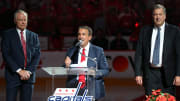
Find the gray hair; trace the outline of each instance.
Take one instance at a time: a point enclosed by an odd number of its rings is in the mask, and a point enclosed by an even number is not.
[[[91,27],[87,26],[79,26],[78,30],[79,29],[87,29],[88,31],[88,35],[91,36],[92,36],[93,32]]]
[[[164,14],[166,14],[166,8],[161,4],[155,4],[153,7],[153,11],[156,9],[161,9],[159,8],[163,9]]]
[[[14,14],[14,20],[16,20],[18,12],[19,13],[23,13],[26,17],[27,19],[28,17],[27,11],[26,13],[24,10],[18,9],[20,10],[17,10]]]

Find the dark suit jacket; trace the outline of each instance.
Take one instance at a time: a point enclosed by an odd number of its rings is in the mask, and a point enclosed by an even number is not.
[[[164,76],[166,85],[168,86],[172,86],[173,85],[173,81],[175,76],[180,76],[180,31],[178,27],[166,23],[165,25],[164,42],[163,47],[162,64],[163,68],[162,69]],[[138,76],[143,76],[144,82],[149,78],[150,64],[150,59],[151,45],[151,41],[153,26],[147,26],[143,28],[141,30],[138,42],[135,57],[135,75]]]
[[[89,52],[88,57],[95,58],[96,58],[96,59],[98,66],[98,70],[102,70],[100,71],[102,75],[98,75],[94,78],[96,79],[95,82],[95,91],[96,89],[95,96],[96,94],[95,98],[98,99],[105,96],[105,91],[104,82],[103,78],[107,75],[108,75],[109,71],[109,69],[107,61],[105,55],[104,57],[104,52],[102,48],[99,47],[92,44],[90,44]],[[71,58],[72,62],[72,64],[76,64],[78,63],[78,59],[79,47],[73,47],[68,50],[67,55],[68,56]],[[67,85],[69,83],[71,85],[70,83],[74,83],[76,81],[76,77],[78,76],[69,76],[67,81]],[[88,67],[96,67],[96,65],[92,60],[88,59],[87,64]]]
[[[25,60],[23,50],[19,36],[17,31],[16,28],[15,28],[7,30],[3,33],[2,44],[2,52],[3,58],[6,64],[5,71],[5,77],[7,82],[7,86],[16,86],[22,83],[22,81],[21,82],[20,77],[16,72],[16,70],[20,68],[24,69],[24,62]],[[33,32],[26,30],[26,39],[27,57],[27,65],[26,70],[30,71],[32,74],[29,80],[23,82],[34,83],[35,81],[35,71],[40,59],[40,45],[38,37],[38,35]]]

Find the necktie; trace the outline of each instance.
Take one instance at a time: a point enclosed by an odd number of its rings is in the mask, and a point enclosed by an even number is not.
[[[23,34],[23,31],[20,32],[21,36],[21,42],[23,49],[25,60],[24,67],[28,66],[27,65],[27,57],[26,44]]]
[[[155,42],[154,50],[153,55],[152,64],[156,65],[159,64],[159,59],[160,45],[160,28],[158,28],[157,34]]]
[[[79,74],[79,82],[82,82],[82,84],[80,88],[84,88],[86,84],[85,79],[85,75],[83,74]],[[81,62],[84,62],[85,60],[85,50],[84,47],[82,53],[81,58]]]

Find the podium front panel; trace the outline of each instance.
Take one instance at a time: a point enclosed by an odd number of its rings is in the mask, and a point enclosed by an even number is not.
[[[42,68],[47,74],[52,79],[46,83],[47,88],[46,92],[46,97],[53,95],[54,92],[56,88],[66,88],[66,81],[68,76],[78,76],[80,74],[85,74],[86,78],[86,85],[88,92],[86,96],[91,96],[95,97],[95,77],[96,75],[100,75],[102,74],[97,74],[96,69],[94,68],[87,68],[89,67],[81,68],[73,68],[75,67],[71,68],[57,67],[44,67]]]

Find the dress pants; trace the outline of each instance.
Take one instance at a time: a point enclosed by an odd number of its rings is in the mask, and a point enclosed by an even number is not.
[[[6,101],[17,101],[17,100],[18,91],[20,96],[19,98],[20,100],[18,101],[32,101],[32,94],[34,86],[32,83],[21,83],[23,84],[13,87],[6,87]]]
[[[166,85],[163,71],[163,69],[162,71],[163,67],[159,68],[155,68],[151,67],[150,70],[149,76],[148,79],[145,79],[144,86],[145,90],[145,94],[147,95],[151,95],[153,88],[154,90],[161,89],[162,89],[162,93],[163,92],[169,93],[175,96],[175,87],[174,85],[168,86]]]

